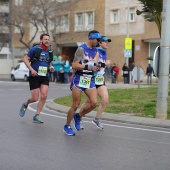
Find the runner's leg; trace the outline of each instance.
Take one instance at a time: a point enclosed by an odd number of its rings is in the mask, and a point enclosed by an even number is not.
[[[41,85],[39,91],[40,89],[40,99],[37,106],[37,112],[35,113],[40,114],[41,111],[46,101],[47,96],[48,92],[48,90],[49,86],[47,85],[42,85],[44,84]]]
[[[72,96],[73,102],[71,107],[69,111],[68,112],[67,118],[66,125],[70,125],[70,124],[75,113],[75,112],[79,106],[80,105],[81,97],[82,92],[75,87],[73,87],[72,92]]]
[[[93,110],[97,105],[97,92],[96,88],[91,88],[93,89],[89,89],[85,90],[85,93],[89,99],[90,102],[85,102],[83,107],[79,113],[79,114],[81,117]]]
[[[99,97],[100,95],[101,101],[101,102],[99,106],[97,111],[96,118],[100,118],[105,109],[107,104],[108,104],[108,91],[106,87],[107,86],[101,86],[97,88],[97,93]]]

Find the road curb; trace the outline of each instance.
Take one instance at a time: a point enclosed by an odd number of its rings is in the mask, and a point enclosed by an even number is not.
[[[104,112],[101,119],[104,120],[112,121],[117,122],[132,124],[142,125],[155,127],[170,128],[170,120],[166,120],[153,118],[140,117],[136,116],[118,114],[106,113]],[[47,103],[46,101],[45,107],[51,110],[64,113],[67,114],[67,113],[70,108],[71,107],[65,106],[64,106],[57,104],[52,101],[48,101]],[[92,111],[86,115],[86,117],[93,118],[95,117],[96,113],[96,111]],[[77,112],[79,111],[78,109]]]

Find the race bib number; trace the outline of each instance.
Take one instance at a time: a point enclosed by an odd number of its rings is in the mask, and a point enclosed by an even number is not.
[[[79,86],[85,88],[89,88],[90,87],[91,79],[92,78],[81,76],[80,77]]]
[[[95,78],[95,84],[98,85],[103,85],[104,83],[104,76],[101,75],[97,75]]]
[[[38,75],[42,76],[46,76],[47,72],[47,67],[39,66],[38,73]]]

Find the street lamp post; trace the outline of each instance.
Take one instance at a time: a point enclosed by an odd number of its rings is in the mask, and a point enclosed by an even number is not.
[[[169,20],[170,12],[170,0],[163,0],[163,5],[162,18],[162,22],[161,39],[160,48],[161,50],[159,70],[158,88],[157,97],[156,116],[157,118],[166,119],[167,119],[167,106],[168,106],[167,102],[169,85],[169,64],[170,58],[169,60],[170,54],[170,24]]]
[[[9,12],[10,10],[9,17],[9,47],[10,55],[10,59],[12,59],[12,66],[14,69],[14,60],[13,56],[12,41],[12,0],[9,0]]]

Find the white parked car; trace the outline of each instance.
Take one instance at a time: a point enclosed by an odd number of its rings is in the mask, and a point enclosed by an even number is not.
[[[28,81],[29,74],[29,70],[25,64],[24,62],[20,62],[22,63],[18,63],[16,67],[11,71],[11,80],[14,81],[18,79]]]

